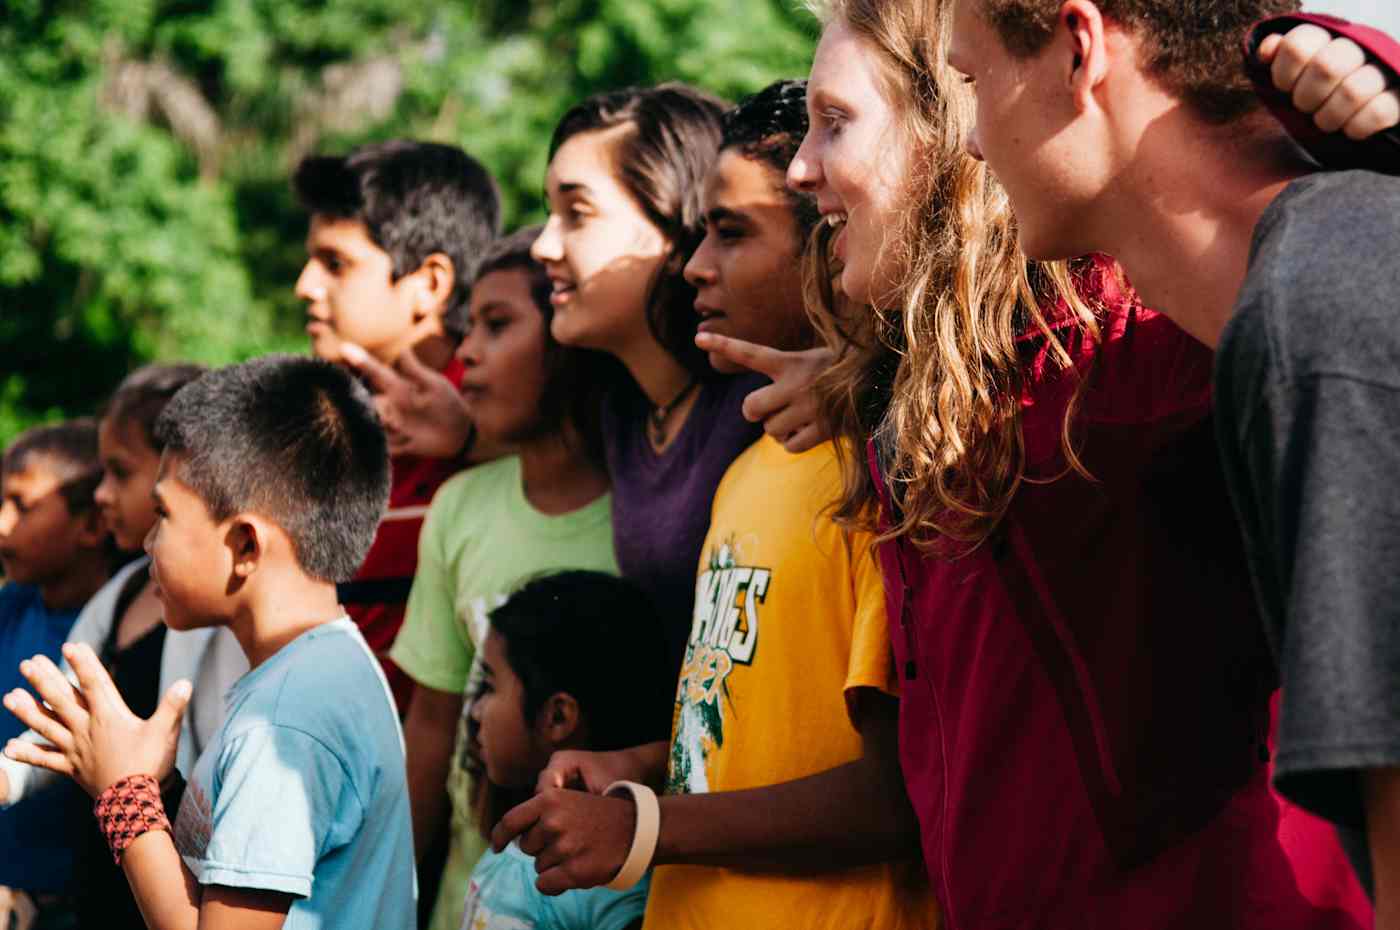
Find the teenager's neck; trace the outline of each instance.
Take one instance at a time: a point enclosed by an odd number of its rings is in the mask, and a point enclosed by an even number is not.
[[[81,552],[70,562],[61,578],[39,585],[40,597],[46,609],[52,611],[80,609],[106,582],[111,575],[109,559],[104,551],[95,550]]]
[[[265,576],[256,580],[256,590],[250,590],[241,606],[228,625],[254,669],[306,631],[344,616],[344,608],[339,604],[335,584],[310,578],[295,569],[280,569],[276,578]]]
[[[654,408],[667,408],[660,440],[648,430],[648,439],[655,451],[663,451],[678,436],[695,404],[698,391],[690,390],[696,376],[649,335],[634,346],[616,353]]]
[[[575,511],[598,499],[610,489],[607,474],[588,458],[576,434],[570,426],[563,431],[527,441],[520,446],[521,473],[524,497],[535,510],[548,515],[560,515]]]
[[[693,374],[653,338],[649,334],[634,345],[616,353],[651,404],[657,408],[672,403],[693,380]]]
[[[1271,127],[1252,122],[1249,127],[1207,128],[1180,111],[1161,118],[1151,145],[1141,145],[1119,189],[1127,192],[1104,212],[1119,231],[1111,251],[1148,307],[1163,313],[1192,336],[1214,349],[1234,310],[1236,299],[1246,277],[1253,234],[1261,215],[1288,184],[1308,171],[1284,137]]]

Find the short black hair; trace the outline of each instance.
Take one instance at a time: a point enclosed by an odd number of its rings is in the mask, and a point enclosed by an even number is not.
[[[153,364],[142,367],[129,374],[119,385],[101,412],[101,417],[119,424],[136,426],[152,450],[159,453],[162,447],[156,435],[155,425],[166,405],[182,387],[206,373],[208,369],[201,364]]]
[[[492,629],[503,638],[507,659],[522,684],[524,719],[532,722],[551,695],[562,692],[574,697],[587,721],[591,751],[611,751],[669,738],[677,685],[659,612],[644,591],[631,581],[597,571],[572,570],[538,576],[524,583],[489,615]]]
[[[179,390],[157,421],[156,433],[166,452],[180,455],[177,477],[202,499],[212,518],[218,522],[240,512],[254,512],[278,524],[291,538],[300,567],[310,576],[329,582],[347,581],[360,569],[388,502],[390,475],[387,441],[365,387],[343,369],[318,359],[287,355],[270,355],[210,372]]]
[[[88,513],[95,507],[94,494],[102,476],[98,447],[98,428],[96,419],[84,417],[58,423],[34,427],[20,434],[5,451],[0,466],[0,473],[7,475],[23,471],[31,458],[40,457],[50,459],[63,470],[64,476],[58,490],[71,515]]]
[[[311,213],[363,222],[370,239],[392,259],[394,281],[417,270],[430,255],[440,252],[452,260],[456,280],[444,314],[444,328],[455,337],[461,336],[470,287],[482,254],[500,231],[500,195],[495,181],[483,165],[460,148],[444,144],[404,140],[393,140],[360,147],[343,156],[318,155],[302,159],[293,177],[293,188],[302,206]]]
[[[764,163],[777,170],[784,177],[808,130],[809,123],[806,105],[806,80],[779,80],[742,101],[723,115],[721,150],[736,149],[746,157]],[[784,185],[783,189],[790,201],[803,239],[814,229],[819,219],[815,198],[811,195],[796,192]]]
[[[516,270],[524,272],[528,280],[532,300],[543,317],[544,335],[545,388],[540,401],[540,432],[555,432],[566,424],[573,427],[589,459],[600,468],[605,467],[601,420],[605,395],[616,387],[630,382],[630,376],[616,357],[603,352],[559,344],[553,337],[550,329],[554,310],[550,297],[553,288],[545,267],[530,255],[531,247],[542,231],[540,225],[520,229],[499,239],[486,250],[477,274],[477,281],[493,272]]]

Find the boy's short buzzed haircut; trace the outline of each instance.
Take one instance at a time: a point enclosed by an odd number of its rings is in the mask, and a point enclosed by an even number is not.
[[[1200,117],[1214,124],[1226,124],[1258,108],[1258,98],[1246,72],[1241,44],[1250,28],[1263,18],[1298,11],[1300,0],[1095,0],[1103,15],[1141,37],[1145,69],[1164,89],[1186,101]],[[1053,33],[1062,0],[956,0],[980,3],[987,18],[1013,56],[1033,57],[1045,47]]]
[[[456,280],[444,314],[444,328],[455,337],[461,336],[469,292],[482,253],[499,233],[500,199],[497,184],[484,166],[458,147],[403,139],[362,146],[343,156],[313,156],[302,160],[293,177],[293,187],[302,206],[310,213],[363,222],[370,239],[392,259],[394,281],[417,270],[430,255],[440,252],[452,260]]]
[[[742,101],[723,115],[721,150],[736,149],[746,157],[767,164],[784,177],[808,130],[809,123],[806,105],[806,80],[779,80]],[[794,191],[784,184],[782,188],[792,204],[803,238],[816,226],[819,216],[814,197]]]
[[[202,499],[215,522],[242,512],[254,512],[278,524],[292,540],[300,566],[307,574],[329,583],[348,580],[356,573],[367,554],[388,501],[390,472],[387,441],[366,389],[346,371],[322,360],[286,355],[272,355],[210,372],[180,390],[162,412],[155,430],[166,451],[179,457],[177,477]]]
[[[17,437],[5,451],[0,466],[0,472],[6,475],[23,471],[33,458],[46,458],[65,472],[59,491],[72,515],[84,514],[95,508],[94,494],[102,476],[98,447],[98,428],[96,419],[85,417],[59,423],[31,428]]]

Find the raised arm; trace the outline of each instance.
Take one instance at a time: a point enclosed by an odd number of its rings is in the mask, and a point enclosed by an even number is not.
[[[1400,43],[1378,30],[1322,14],[1298,14],[1266,19],[1253,30],[1247,44],[1247,66],[1260,97],[1293,137],[1324,169],[1362,168],[1392,174],[1400,172]]]

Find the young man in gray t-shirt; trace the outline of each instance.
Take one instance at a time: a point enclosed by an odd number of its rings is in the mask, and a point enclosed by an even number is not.
[[[1400,467],[1400,180],[1363,172],[1321,175],[1256,103],[1240,48],[1254,22],[1297,7],[1288,0],[956,0],[949,62],[976,84],[979,120],[969,148],[996,172],[1018,211],[1022,245],[1033,258],[1050,260],[1103,251],[1118,259],[1146,302],[1206,344],[1216,348],[1216,415],[1223,462],[1244,533],[1257,592],[1282,671],[1285,690],[1276,783],[1290,798],[1344,826],[1369,829],[1369,852],[1377,867],[1377,927],[1400,927],[1400,496],[1386,482]],[[1399,100],[1383,91],[1390,76],[1352,45],[1331,42],[1325,33],[1314,51],[1325,72],[1273,74],[1326,129],[1347,124],[1344,104],[1395,108]],[[1394,126],[1387,118],[1346,127],[1354,135]]]

